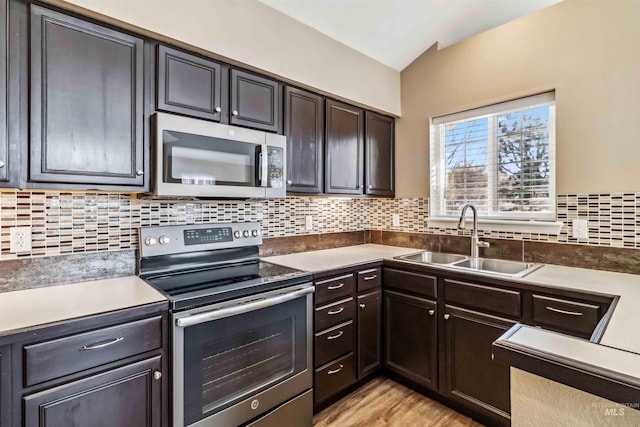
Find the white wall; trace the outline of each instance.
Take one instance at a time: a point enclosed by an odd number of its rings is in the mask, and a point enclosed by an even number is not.
[[[255,0],[71,0],[67,2],[49,0],[53,3],[72,8],[72,4],[202,49],[261,70],[326,94],[330,94],[394,115],[400,115],[400,73],[382,64]]]

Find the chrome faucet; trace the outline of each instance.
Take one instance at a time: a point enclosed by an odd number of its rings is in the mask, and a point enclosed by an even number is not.
[[[490,246],[490,242],[480,241],[477,232],[478,226],[477,215],[477,211],[476,207],[471,204],[466,204],[462,209],[460,217],[457,228],[462,231],[465,227],[465,216],[467,208],[471,208],[473,215],[473,226],[471,238],[471,258],[478,258],[478,248],[481,247],[486,248]]]

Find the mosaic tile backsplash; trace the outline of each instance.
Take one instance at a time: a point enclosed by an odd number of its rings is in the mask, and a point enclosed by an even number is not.
[[[202,202],[162,202],[137,199],[135,195],[112,193],[85,193],[22,191],[1,191],[0,196],[0,260],[74,253],[135,249],[137,245],[137,228],[141,226],[208,223],[239,221],[262,221],[264,237],[283,237],[296,235],[367,230],[389,230],[407,232],[463,235],[470,234],[454,229],[427,228],[428,198],[380,199],[335,199],[304,197],[263,200]],[[640,248],[640,193],[564,195],[557,197],[557,218],[564,223],[559,235],[503,232],[480,232],[485,237],[635,248]],[[17,226],[32,226],[33,248],[31,252],[17,255],[10,252],[10,228]],[[588,219],[589,239],[574,239],[570,237],[570,225],[573,218]],[[313,220],[313,230],[305,230],[305,218],[309,214]],[[392,214],[399,214],[401,227],[392,227]]]

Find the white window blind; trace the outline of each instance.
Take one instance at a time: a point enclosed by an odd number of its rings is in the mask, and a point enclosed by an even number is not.
[[[465,203],[472,203],[478,208],[479,216],[500,219],[555,219],[555,92],[541,94],[434,118],[431,122],[430,152],[431,178],[430,216],[437,217],[458,216]]]

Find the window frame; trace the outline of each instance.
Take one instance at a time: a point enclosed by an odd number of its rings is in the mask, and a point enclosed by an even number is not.
[[[447,159],[445,146],[446,138],[446,132],[441,132],[440,128],[449,124],[464,122],[485,117],[489,120],[487,129],[488,149],[487,167],[490,174],[488,178],[488,205],[492,207],[489,213],[479,213],[478,218],[487,223],[497,224],[512,221],[522,222],[527,221],[555,221],[557,217],[556,188],[556,161],[555,157],[556,147],[556,102],[555,91],[546,92],[445,115],[430,118],[430,182],[429,217],[433,220],[438,219],[440,225],[447,223],[449,218],[457,218],[459,214],[445,214],[447,201],[445,197],[447,176],[446,163]],[[529,211],[501,212],[496,209],[498,193],[498,144],[496,132],[497,124],[489,122],[497,119],[497,115],[520,111],[541,106],[549,106],[549,171],[548,200],[549,211],[541,212]]]

